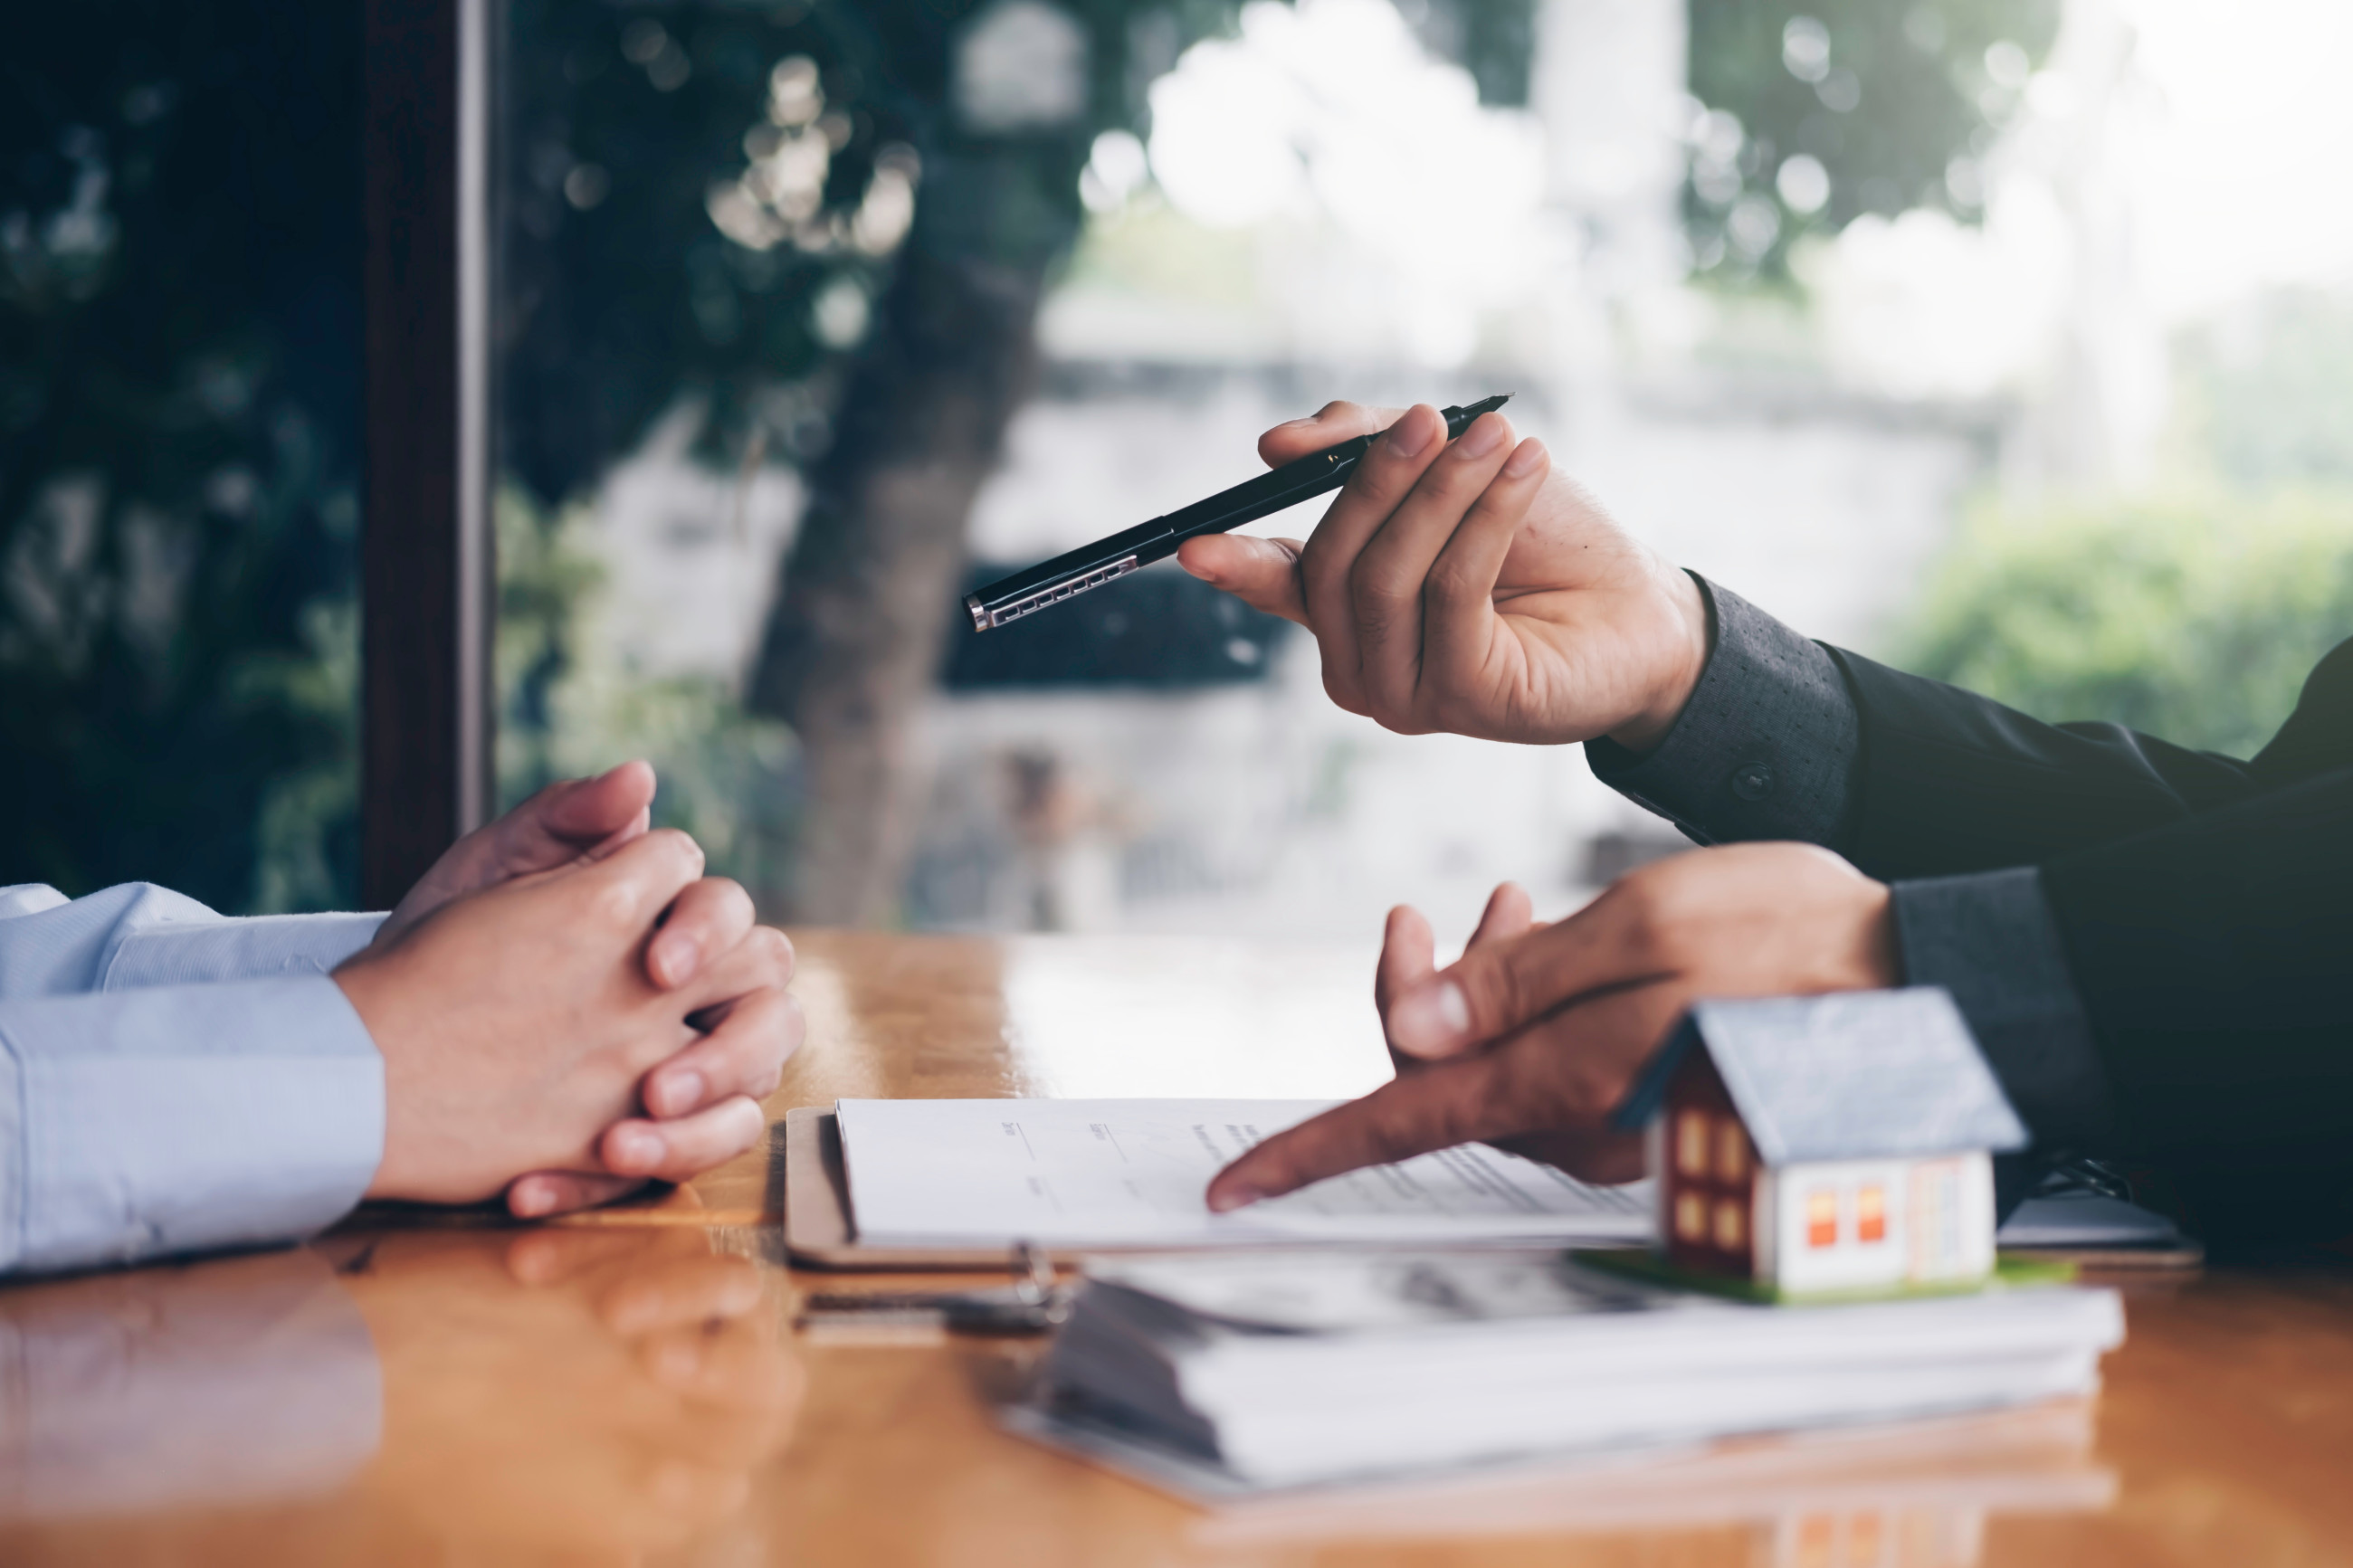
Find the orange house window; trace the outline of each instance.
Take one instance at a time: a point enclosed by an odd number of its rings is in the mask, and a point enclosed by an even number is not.
[[[1833,1189],[1822,1188],[1808,1193],[1805,1204],[1807,1245],[1813,1249],[1835,1246],[1839,1238],[1838,1195]]]
[[[1858,1242],[1867,1244],[1882,1243],[1886,1239],[1886,1210],[1884,1187],[1877,1184],[1864,1184],[1858,1192],[1856,1212]]]
[[[1705,1176],[1708,1165],[1708,1115],[1703,1110],[1686,1110],[1678,1113],[1676,1120],[1675,1163],[1679,1173],[1691,1176]]]
[[[1714,1239],[1717,1249],[1735,1253],[1743,1250],[1746,1244],[1745,1206],[1735,1199],[1718,1199],[1715,1206]]]
[[[1738,1184],[1746,1180],[1748,1173],[1748,1145],[1744,1128],[1736,1118],[1727,1117],[1719,1121],[1717,1128],[1716,1176],[1720,1181],[1729,1184]]]
[[[1707,1226],[1706,1204],[1703,1195],[1694,1192],[1685,1191],[1677,1194],[1674,1205],[1674,1228],[1677,1239],[1698,1244],[1705,1239]]]

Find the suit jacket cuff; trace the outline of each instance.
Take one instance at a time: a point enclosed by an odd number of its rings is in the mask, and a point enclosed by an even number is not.
[[[1693,574],[1709,605],[1714,634],[1712,656],[1683,712],[1656,750],[1640,755],[1605,738],[1587,742],[1588,758],[1596,776],[1702,843],[1781,839],[1838,847],[1845,825],[1860,733],[1857,711],[1838,667],[1824,649],[1732,593]]]
[[[2036,868],[2025,867],[1978,874],[1893,883],[1893,901],[1906,984],[1941,985],[1953,994],[2015,1109],[2044,1149],[2101,1149],[2111,1140],[2113,1122],[2109,1087],[2093,1032]]]

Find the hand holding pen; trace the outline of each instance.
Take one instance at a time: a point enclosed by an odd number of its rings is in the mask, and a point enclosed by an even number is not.
[[[1337,704],[1404,733],[1445,731],[1523,743],[1558,744],[1608,735],[1641,751],[1662,740],[1694,688],[1709,650],[1707,610],[1694,580],[1630,537],[1588,493],[1552,468],[1540,441],[1517,441],[1504,416],[1486,412],[1449,445],[1444,418],[1427,404],[1400,413],[1335,402],[1310,418],[1277,426],[1261,437],[1261,456],[1277,465],[1377,432],[1339,495],[1306,542],[1229,535],[1190,539],[1177,552],[1185,569],[1261,610],[1302,624],[1317,638],[1326,690]]]
[[[1372,444],[1374,432],[1366,432],[1285,460],[1271,471],[1177,510],[1075,549],[991,584],[966,597],[965,604],[976,632],[985,632],[1052,606],[1124,574],[1173,555],[1188,539],[1229,531],[1345,484]],[[1465,407],[1449,407],[1440,416],[1447,439],[1455,438],[1482,416],[1510,400],[1501,394]]]

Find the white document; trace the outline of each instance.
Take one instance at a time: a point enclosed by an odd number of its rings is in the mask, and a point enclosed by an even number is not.
[[[1184,1247],[1311,1241],[1432,1244],[1505,1240],[1575,1243],[1647,1240],[1654,1229],[1649,1184],[1608,1188],[1581,1183],[1556,1170],[1476,1143],[1356,1172],[1227,1215],[1211,1215],[1204,1196],[1214,1173],[1263,1139],[1338,1102],[1317,1100],[841,1100],[837,1105],[856,1237],[873,1246],[1009,1246],[1018,1240],[1060,1247]]]

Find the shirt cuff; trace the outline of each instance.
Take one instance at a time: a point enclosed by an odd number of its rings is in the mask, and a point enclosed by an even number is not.
[[[183,1252],[286,1241],[316,1232],[359,1202],[382,1158],[385,1110],[382,1059],[360,1018],[332,979],[313,978],[136,989],[117,994],[46,998],[0,1005],[0,1271],[77,1268]]]
[[[1691,698],[1658,748],[1641,755],[1603,737],[1585,743],[1588,763],[1600,781],[1662,816],[1700,843],[1780,839],[1837,847],[1845,822],[1860,731],[1857,713],[1838,667],[1826,651],[1736,595],[1693,574],[1710,606],[1715,647]]]
[[[119,940],[100,982],[100,990],[117,991],[151,986],[326,974],[369,943],[386,917],[384,913],[331,913],[213,919],[198,922],[164,924],[135,931]]]
[[[2114,1126],[2110,1092],[2091,1026],[2065,959],[2062,942],[2034,867],[2022,867],[1987,873],[1893,883],[1893,902],[1906,984],[1940,985],[1952,994],[2015,1109],[2045,1150],[2095,1150],[2110,1141]]]

